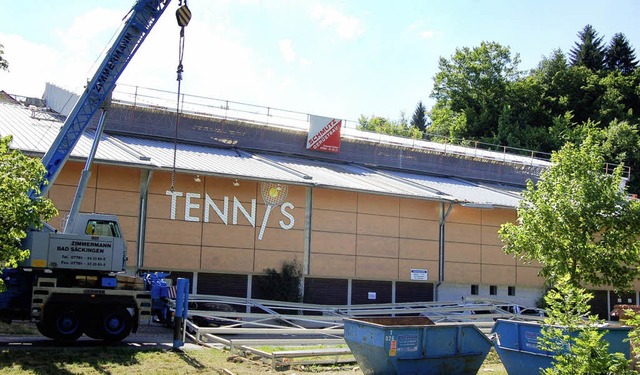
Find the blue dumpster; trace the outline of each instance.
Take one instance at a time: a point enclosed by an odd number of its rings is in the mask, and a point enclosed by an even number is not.
[[[540,369],[551,368],[554,355],[538,348],[538,341],[541,336],[542,323],[536,322],[529,322],[497,319],[492,332],[496,334],[494,342],[495,348],[508,374],[513,375],[536,375],[540,373]],[[630,359],[630,345],[625,340],[632,328],[615,326],[599,328],[607,331],[602,339],[609,342],[609,353],[619,352],[624,354],[626,358]]]
[[[344,319],[344,338],[364,374],[424,374],[476,374],[492,346],[490,341],[474,324],[454,323],[434,325],[432,321],[425,317],[392,317],[388,318],[370,318]]]

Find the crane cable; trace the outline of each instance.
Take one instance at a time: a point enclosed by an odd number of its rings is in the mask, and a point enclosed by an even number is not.
[[[171,192],[174,192],[176,171],[177,146],[178,134],[178,126],[180,118],[180,109],[181,85],[183,69],[183,63],[182,65],[184,50],[184,30],[191,18],[191,12],[187,5],[187,1],[180,0],[179,5],[180,5],[176,12],[176,17],[178,24],[180,27],[179,50],[179,60],[177,70],[177,77],[178,85],[177,92],[176,115],[174,140],[173,161],[171,184]]]

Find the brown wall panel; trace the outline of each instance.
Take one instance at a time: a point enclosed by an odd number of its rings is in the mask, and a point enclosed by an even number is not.
[[[481,239],[482,228],[480,225],[464,224],[448,222],[445,225],[445,242],[451,242],[468,243],[481,244]]]
[[[310,258],[310,274],[314,276],[339,277],[349,278],[354,276],[355,272],[355,256],[328,254],[316,254],[312,253]]]
[[[439,222],[430,220],[425,220],[405,218],[400,218],[400,224],[399,233],[400,237],[405,238],[432,240],[439,240]]]
[[[304,231],[298,230],[286,230],[271,228],[267,228],[264,233],[262,240],[258,240],[259,228],[256,228],[256,234],[255,249],[292,251],[302,253],[304,244]]]
[[[208,223],[204,223],[203,228],[202,245],[205,246],[215,247],[234,248],[251,249],[253,250],[255,242],[255,233],[256,229],[250,226],[230,225]]]
[[[63,185],[55,184],[48,193],[48,197],[51,199],[55,206],[60,211],[69,211],[76,193],[77,187],[75,186]],[[94,188],[87,188],[85,191],[80,211],[88,213],[95,212],[95,195],[96,193]]]
[[[144,267],[148,269],[169,270],[177,270],[181,269],[188,270],[197,270],[200,266],[200,246],[189,246],[181,244],[177,245],[160,244],[152,243],[147,243],[145,247]]]
[[[411,279],[411,269],[426,269],[428,272],[428,281],[437,281],[439,273],[438,265],[438,261],[409,260],[405,259],[400,259],[399,262],[398,279],[407,281]]]
[[[304,208],[306,205],[306,194],[307,188],[302,186],[288,185],[288,193],[285,202],[289,202],[297,208],[301,208],[304,213]]]
[[[411,199],[399,199],[399,213],[400,217],[408,218],[432,220],[439,222],[440,214],[440,204],[439,202]]]
[[[101,213],[106,213],[118,215],[134,216],[138,216],[140,196],[138,192],[121,191],[113,190],[98,189],[96,198],[95,211]]]
[[[362,235],[373,235],[389,237],[398,237],[399,233],[399,217],[381,216],[366,214],[359,214],[357,220],[357,234]]]
[[[254,251],[251,249],[229,248],[223,247],[203,247],[200,268],[205,271],[230,272],[238,272],[249,273],[253,272],[254,258]]]
[[[296,260],[300,263],[302,263],[302,253],[291,252],[285,251],[275,251],[255,250],[254,272],[263,273],[265,269],[269,268],[274,269],[279,272],[282,270],[283,262]]]
[[[451,262],[458,263],[473,263],[480,264],[481,260],[481,246],[477,244],[451,243],[447,243],[445,246],[445,253],[444,258],[447,263]]]
[[[357,212],[357,193],[345,191],[314,188],[313,191],[313,205],[314,209],[329,210],[338,211],[353,212]]]
[[[356,226],[357,220],[356,221],[357,214],[348,212],[329,211],[316,209],[314,207],[312,219],[312,231],[322,231],[344,233],[356,233]]]
[[[516,269],[517,285],[536,286],[542,286],[544,283],[544,279],[537,276],[537,275],[540,270],[541,269],[537,267],[519,266]]]
[[[131,243],[135,243],[137,241],[138,231],[138,217],[124,216],[119,216],[118,218],[123,234],[124,239]]]
[[[486,225],[499,227],[503,224],[509,222],[516,222],[517,214],[516,210],[504,209],[494,209],[492,210],[482,210],[482,221],[483,225]]]
[[[463,207],[459,205],[454,205],[452,209],[446,219],[446,223],[454,223],[471,224],[480,225],[482,221],[482,209]]]
[[[171,211],[171,197],[164,194],[149,194],[147,204],[147,217],[152,218],[169,219]],[[180,220],[184,220],[184,198],[176,198],[176,219],[180,218]],[[219,221],[218,215],[213,214],[211,222],[215,217],[215,222]],[[222,211],[223,207],[220,202],[219,206]]]
[[[387,279],[394,280],[398,278],[398,258],[388,258],[374,257],[358,256],[356,259],[356,277],[362,278],[383,279]]]
[[[514,266],[498,265],[493,265],[483,264],[481,269],[482,275],[481,283],[485,284],[498,285],[516,285],[516,270]]]
[[[259,201],[263,202],[257,187],[257,183],[253,181],[238,179],[239,186],[233,186],[235,179],[208,176],[203,178],[203,186],[206,193],[214,200],[222,200],[226,195],[232,201],[234,196],[241,200],[249,200],[252,198],[260,198]]]
[[[202,223],[196,222],[189,222],[174,220],[147,219],[146,238],[146,242],[186,245],[200,245],[201,243]]]
[[[353,234],[322,232],[317,231],[312,233],[311,242],[311,253],[341,254],[348,255],[355,255],[356,249],[356,235]]]
[[[359,256],[366,256],[392,258],[398,258],[399,243],[398,238],[362,235],[357,236],[356,253]]]
[[[504,246],[498,235],[499,227],[489,226],[481,226],[482,236],[482,240],[483,244],[489,245],[500,246]]]
[[[137,192],[140,192],[141,174],[141,170],[137,168],[124,167],[109,165],[98,165],[97,174],[97,182],[100,189],[106,189]]]
[[[392,216],[399,217],[399,198],[380,195],[366,194],[358,194],[358,213],[366,214],[379,215]]]
[[[480,264],[476,263],[464,263],[446,262],[445,267],[444,278],[446,282],[453,283],[478,283],[481,279],[481,268]]]
[[[85,162],[68,161],[64,166],[55,181],[53,186],[60,185],[68,185],[77,186],[83,169],[84,169]],[[91,175],[88,182],[88,187],[94,188],[96,185],[96,181],[97,165],[94,164],[91,169]]]
[[[439,255],[439,245],[438,241],[432,241],[408,239],[401,238],[399,241],[399,258],[404,259],[429,260],[437,260]]]
[[[204,186],[202,182],[198,183],[194,181],[195,174],[189,174],[177,173],[175,176],[174,190],[178,192],[204,193]],[[172,172],[163,172],[155,170],[153,173],[149,188],[149,192],[155,194],[164,195],[166,191],[170,190],[172,185],[171,182],[172,176]]]
[[[516,263],[515,258],[511,255],[506,254],[502,251],[502,247],[494,246],[482,245],[482,264],[493,264],[506,265],[515,267]]]

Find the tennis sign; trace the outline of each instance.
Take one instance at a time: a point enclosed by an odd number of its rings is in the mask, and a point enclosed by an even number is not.
[[[310,115],[310,126],[306,148],[310,150],[335,153],[339,153],[340,149],[340,131],[343,121],[332,118]]]
[[[222,202],[217,203],[205,192],[204,197],[199,193],[172,191],[166,191],[166,195],[171,197],[170,220],[176,220],[178,215],[178,205],[184,205],[184,220],[197,222],[202,221],[206,223],[213,222],[221,222],[226,225],[238,225],[239,219],[244,217],[252,227],[260,226],[258,240],[263,240],[267,223],[272,212],[278,206],[281,219],[276,222],[284,230],[291,230],[295,224],[295,219],[293,215],[294,205],[285,201],[288,189],[286,185],[274,183],[261,183],[262,197],[267,207],[261,225],[257,217],[257,199],[251,199],[249,209],[234,196],[231,201],[229,196],[224,196]],[[184,203],[177,201],[184,198]]]

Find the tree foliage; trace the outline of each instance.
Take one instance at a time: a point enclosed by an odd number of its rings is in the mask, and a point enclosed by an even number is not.
[[[0,46],[0,70],[2,70],[7,71],[9,67],[9,64],[7,60],[3,58],[4,52],[4,47],[1,43]]]
[[[467,136],[481,140],[490,138],[494,135],[494,131],[505,100],[508,94],[509,84],[517,79],[520,74],[518,70],[519,54],[512,55],[510,49],[497,43],[482,42],[480,46],[472,49],[466,47],[458,49],[449,60],[441,57],[439,61],[439,70],[434,79],[434,86],[431,97],[435,99],[437,107],[457,115],[464,114],[466,121],[465,132]],[[444,124],[437,124],[437,128],[444,128]]]
[[[554,356],[553,367],[542,370],[542,375],[607,374],[623,375],[637,373],[628,369],[630,361],[625,359],[622,353],[608,353],[609,342],[603,339],[606,330],[597,329],[600,323],[596,317],[589,314],[590,307],[589,302],[594,296],[571,282],[567,274],[556,280],[556,287],[549,290],[545,296],[546,308],[548,315],[542,328],[542,335],[538,345],[541,349],[549,352]]]
[[[569,274],[570,282],[577,286],[585,284],[613,286],[616,290],[628,290],[636,277],[640,276],[640,242],[637,235],[640,231],[640,202],[628,199],[620,187],[622,168],[618,167],[611,173],[605,173],[605,164],[599,145],[594,142],[590,136],[580,147],[569,143],[552,155],[552,166],[544,172],[537,183],[529,182],[519,205],[517,223],[504,223],[498,233],[505,244],[503,250],[526,261],[538,261],[541,265],[541,275],[553,285],[561,277]]]
[[[604,66],[605,54],[605,50],[602,44],[602,37],[600,37],[592,25],[587,24],[578,34],[580,41],[575,43],[574,47],[570,52],[570,60],[572,66],[583,66],[592,71],[600,71]]]
[[[631,73],[637,68],[638,62],[636,59],[635,52],[623,33],[617,33],[612,38],[605,54],[606,67],[611,70],[617,70],[626,75]]]
[[[20,241],[26,237],[26,231],[29,227],[42,228],[42,221],[46,221],[56,215],[57,211],[50,200],[44,197],[30,199],[28,193],[33,190],[37,191],[45,175],[45,169],[39,160],[26,156],[19,151],[9,149],[13,137],[9,136],[0,139],[0,269],[16,267],[20,261],[26,259],[29,255],[28,250],[21,249]]]
[[[369,117],[361,115],[358,121],[358,129],[379,133],[408,137],[417,139],[422,138],[422,132],[417,128],[408,125],[402,114],[400,121],[392,121],[383,117],[375,116]]]
[[[410,125],[416,128],[422,132],[426,131],[427,124],[426,113],[426,109],[422,101],[419,101],[413,114],[411,120]]]
[[[291,261],[284,261],[280,272],[271,268],[264,269],[266,276],[256,279],[259,280],[258,286],[261,290],[264,297],[271,300],[290,302],[302,302],[301,280],[302,276],[302,268],[300,263],[295,259]]]

